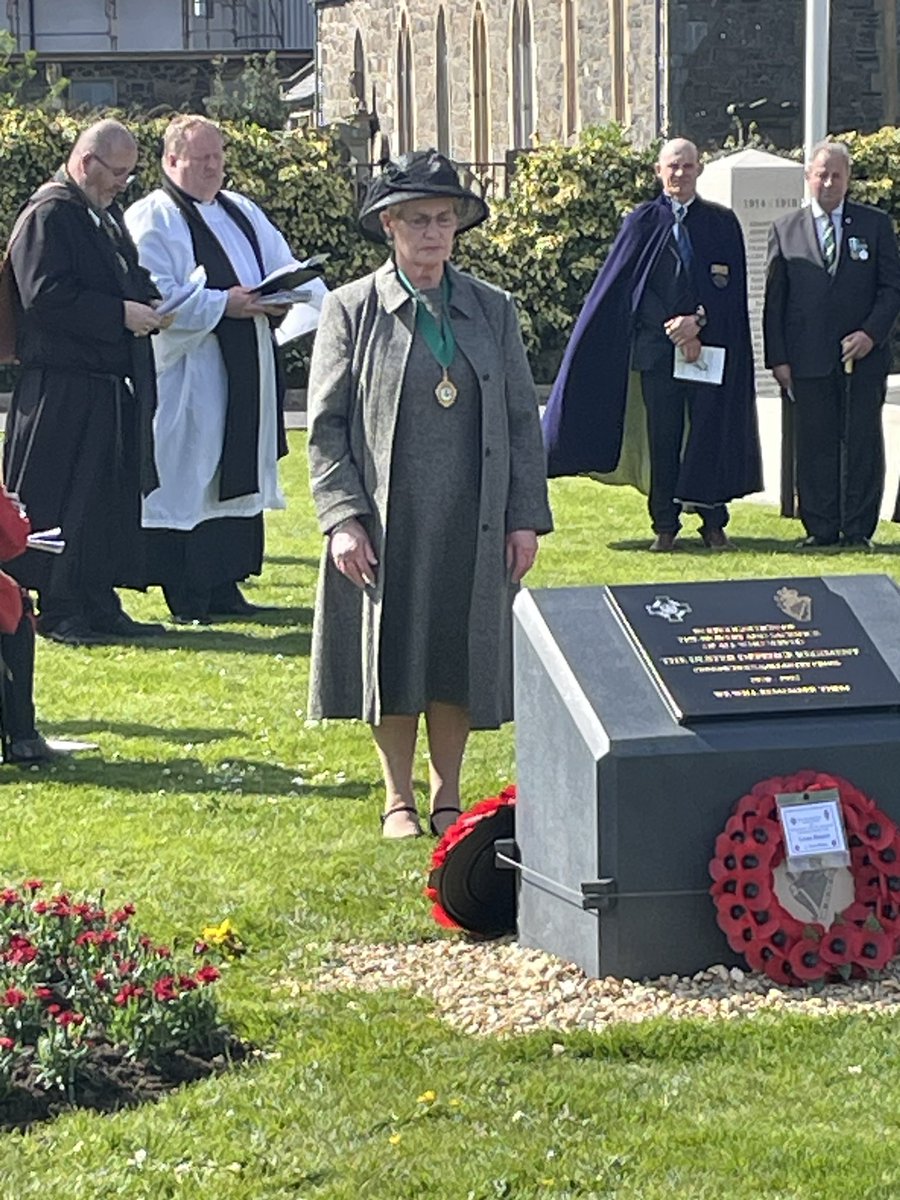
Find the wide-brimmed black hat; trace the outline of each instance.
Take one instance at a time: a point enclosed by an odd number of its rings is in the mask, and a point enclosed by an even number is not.
[[[360,229],[369,240],[382,242],[386,240],[379,214],[390,206],[413,200],[449,197],[456,201],[459,216],[458,233],[482,223],[489,216],[489,209],[483,198],[461,183],[457,170],[451,161],[434,149],[410,152],[387,164],[382,172],[371,180],[358,218]]]

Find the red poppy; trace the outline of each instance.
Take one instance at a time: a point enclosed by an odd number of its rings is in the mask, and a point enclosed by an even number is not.
[[[5,907],[11,907],[20,903],[21,899],[17,891],[11,888],[5,888],[0,893],[0,903]]]
[[[863,928],[860,932],[860,947],[857,962],[867,970],[882,970],[894,955],[894,939],[883,931],[870,930]]]
[[[800,939],[791,949],[787,957],[788,962],[795,976],[801,981],[811,981],[823,978],[827,972],[827,964],[823,962],[818,943],[808,939]]]
[[[114,998],[114,1003],[122,1008],[132,1000],[139,1000],[144,994],[144,988],[130,983],[127,983],[118,991]]]
[[[861,941],[861,932],[859,927],[845,923],[831,926],[819,943],[819,952],[823,961],[832,966],[836,966],[853,963],[859,956]]]
[[[173,976],[163,976],[153,984],[153,994],[155,999],[162,1002],[168,1002],[178,999],[178,994]]]
[[[42,889],[44,885],[43,881],[36,878],[25,880],[22,886],[24,890],[28,891],[32,894]]]
[[[202,984],[209,984],[216,981],[220,978],[220,973],[217,968],[209,964],[204,964],[196,973],[195,979]]]
[[[14,1049],[16,1044],[13,1038],[6,1036],[0,1036],[0,1050],[10,1051]]]
[[[8,987],[3,994],[3,1003],[8,1007],[14,1008],[19,1007],[26,1002],[27,998],[26,994],[18,988],[12,987]]]

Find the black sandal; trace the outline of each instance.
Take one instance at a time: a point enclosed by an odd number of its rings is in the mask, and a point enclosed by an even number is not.
[[[462,815],[462,811],[459,807],[453,806],[440,806],[431,811],[429,821],[431,833],[435,837],[442,837],[446,830],[440,831],[435,827],[434,816],[441,813],[454,813],[458,817]],[[448,824],[447,828],[452,827]]]
[[[380,821],[383,829],[386,820],[397,813],[406,812],[412,814],[416,819],[417,825],[419,821],[419,813],[416,807],[409,805],[402,805],[394,807],[380,815]],[[408,836],[422,836],[423,830],[419,827],[417,828],[417,832],[413,835]],[[395,840],[404,840],[402,839],[392,839]]]

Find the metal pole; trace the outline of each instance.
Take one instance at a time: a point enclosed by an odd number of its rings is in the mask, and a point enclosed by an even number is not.
[[[812,147],[827,136],[828,129],[830,0],[806,0],[805,15],[805,83],[804,106],[804,155],[806,163],[810,161]]]

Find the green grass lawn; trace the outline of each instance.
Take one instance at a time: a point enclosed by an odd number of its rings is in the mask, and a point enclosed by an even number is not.
[[[280,608],[254,623],[183,629],[142,647],[39,647],[37,693],[44,732],[97,740],[102,749],[46,771],[0,767],[3,789],[2,883],[36,876],[138,908],[136,923],[155,938],[188,950],[203,924],[230,916],[249,949],[217,986],[228,1021],[264,1052],[252,1065],[173,1093],[157,1104],[109,1116],[77,1111],[26,1133],[0,1135],[0,1196],[68,1200],[175,1197],[414,1200],[593,1197],[623,1200],[889,1200],[900,1195],[900,1021],[890,1016],[772,1017],[712,1023],[661,1021],[613,1027],[601,1034],[538,1035],[504,1041],[466,1037],[440,1023],[425,1002],[402,993],[324,994],[305,987],[335,945],[345,941],[404,941],[439,937],[421,893],[432,842],[385,844],[379,840],[380,776],[365,726],[306,721],[306,682],[314,583],[320,544],[307,497],[302,435],[295,434],[285,472],[290,508],[270,517],[267,568],[248,596]],[[794,553],[800,527],[750,503],[735,505],[731,531],[741,551],[715,556],[696,547],[672,556],[651,556],[644,501],[631,491],[565,480],[552,486],[558,532],[544,542],[533,585],[898,571],[900,530],[882,525],[879,554]],[[473,802],[515,778],[512,729],[473,736],[465,768],[465,797]],[[163,618],[159,592],[127,600],[133,616]]]

